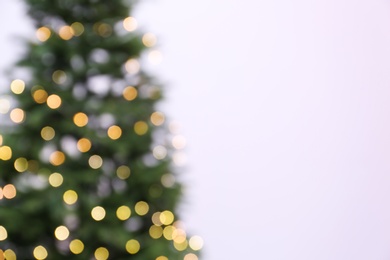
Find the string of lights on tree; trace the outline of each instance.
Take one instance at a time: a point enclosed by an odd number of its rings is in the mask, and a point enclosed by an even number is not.
[[[28,68],[23,77],[11,80],[8,94],[0,98],[0,114],[9,118],[0,125],[0,260],[29,259],[105,259],[198,260],[198,252],[204,247],[202,237],[188,235],[175,210],[180,200],[182,187],[177,178],[173,165],[182,166],[186,159],[182,151],[186,144],[185,138],[179,134],[175,122],[168,123],[163,112],[156,110],[155,105],[162,97],[162,87],[142,69],[142,55],[146,55],[148,61],[155,64],[161,61],[161,53],[155,49],[157,38],[153,33],[142,34],[134,17],[128,15],[133,4],[117,0],[106,3],[97,0],[85,1],[80,0],[66,1],[26,0],[30,14],[37,26],[35,38],[28,43],[29,53],[19,62],[18,67]]]

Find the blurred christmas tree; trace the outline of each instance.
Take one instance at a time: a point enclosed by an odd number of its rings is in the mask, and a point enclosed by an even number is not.
[[[197,252],[202,246],[202,239],[197,236],[188,237],[177,217],[176,210],[181,194],[181,187],[172,172],[171,157],[172,152],[164,114],[155,110],[156,102],[161,99],[161,87],[141,67],[140,57],[144,50],[155,45],[156,39],[151,33],[141,34],[137,29],[137,22],[130,14],[134,2],[119,0],[26,0],[29,12],[36,25],[36,39],[29,42],[28,52],[18,65],[29,73],[23,78],[15,79],[9,84],[13,99],[9,102],[3,99],[0,108],[11,119],[1,124],[0,148],[0,259],[84,259],[197,260]],[[181,146],[178,138],[176,145]]]

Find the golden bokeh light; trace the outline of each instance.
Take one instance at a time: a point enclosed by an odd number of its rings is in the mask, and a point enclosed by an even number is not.
[[[146,122],[142,121],[139,121],[134,124],[134,130],[137,135],[142,135],[146,134],[148,130],[148,126]]]
[[[174,241],[174,245],[175,249],[179,251],[183,251],[187,249],[188,247],[188,242],[189,241],[185,240],[182,242],[178,242]]]
[[[74,124],[79,127],[83,127],[87,125],[88,123],[88,117],[85,113],[79,112],[74,115],[73,120]]]
[[[11,159],[12,157],[12,149],[8,146],[1,146],[0,149],[0,159],[6,161]]]
[[[25,119],[25,113],[22,109],[18,108],[13,109],[10,113],[10,119],[15,123],[22,123]]]
[[[11,184],[8,184],[3,187],[3,196],[8,199],[13,199],[16,195],[17,192],[15,186]]]
[[[6,260],[15,260],[17,259],[16,256],[15,252],[13,250],[9,249],[8,249],[4,251],[4,256]]]
[[[66,82],[67,78],[67,76],[65,72],[61,70],[57,70],[53,72],[52,77],[53,81],[57,84],[62,84]]]
[[[136,203],[135,207],[135,211],[138,215],[142,216],[147,214],[149,210],[149,206],[147,202],[143,201],[140,201]]]
[[[85,138],[81,138],[77,143],[77,147],[79,151],[84,153],[89,151],[91,149],[92,145],[91,141],[89,139]]]
[[[48,254],[47,249],[42,246],[37,246],[33,251],[33,253],[34,257],[38,260],[42,260],[47,258]]]
[[[39,41],[43,42],[47,41],[50,37],[51,36],[51,32],[49,28],[45,27],[41,27],[36,30],[36,36]]]
[[[170,260],[165,256],[160,256],[155,259],[156,260]]]
[[[78,199],[78,197],[77,193],[73,190],[66,190],[68,191],[64,192],[63,197],[64,202],[69,205],[72,205],[76,203]]]
[[[193,251],[194,250],[197,251],[202,249],[204,244],[204,243],[203,239],[199,236],[192,236],[189,241],[189,245]]]
[[[17,158],[14,163],[14,168],[19,172],[23,172],[27,170],[28,168],[28,162],[26,158],[20,157],[22,158]]]
[[[107,134],[111,139],[116,140],[120,138],[122,134],[122,129],[118,126],[116,125],[112,125],[114,126],[109,127],[107,131]]]
[[[0,226],[0,241],[3,241],[7,239],[8,235],[7,230],[2,226]]]
[[[172,237],[175,243],[176,243],[180,244],[185,242],[187,237],[186,233],[183,229],[179,228],[177,228],[177,230],[176,228],[172,234]]]
[[[138,61],[139,60],[134,59],[130,59],[126,61],[125,66],[126,71],[130,74],[134,74],[138,73],[140,69],[140,65]]]
[[[164,146],[160,145],[159,145],[153,148],[153,155],[156,159],[160,160],[164,159],[167,155],[167,150]]]
[[[128,241],[127,240],[126,247],[127,252],[131,254],[135,254],[139,252],[140,248],[140,243],[136,240],[134,239],[132,239]]]
[[[153,239],[157,239],[161,237],[163,233],[163,228],[160,226],[152,225],[149,229],[149,234]]]
[[[94,255],[96,259],[97,260],[107,260],[109,256],[109,252],[106,248],[102,247],[101,247],[97,249],[96,248]]]
[[[198,260],[198,258],[195,254],[191,253],[187,254],[186,254],[184,258],[184,260]]]
[[[84,244],[81,240],[77,239],[70,241],[69,247],[70,251],[74,254],[79,254],[83,252],[84,248]]]
[[[60,107],[62,102],[61,98],[57,95],[53,94],[49,96],[46,101],[49,108],[54,109],[56,109]]]
[[[57,166],[58,166],[64,163],[66,158],[65,159],[65,154],[63,152],[59,151],[54,151],[56,152],[53,152],[50,156],[49,160],[52,165]]]
[[[17,79],[12,81],[10,86],[11,90],[14,94],[19,94],[23,93],[23,92],[25,88],[25,82],[23,80]]]
[[[91,211],[91,215],[94,220],[99,221],[103,220],[106,214],[106,212],[104,208],[100,206],[98,206],[94,207]]]
[[[44,127],[43,127],[41,131],[41,135],[42,139],[47,140],[45,141],[49,141],[52,140],[55,136],[55,131],[52,127],[48,126]]]
[[[96,24],[96,30],[98,34],[102,37],[109,37],[112,33],[112,28],[109,24],[103,23],[98,23],[100,24]]]
[[[52,173],[49,177],[49,184],[53,187],[58,187],[62,185],[64,178],[63,180],[63,176],[59,173],[55,172],[56,173]]]
[[[97,169],[101,167],[103,163],[103,159],[98,155],[92,155],[89,159],[88,164],[89,162],[90,167],[94,169]]]
[[[142,40],[143,44],[147,47],[152,47],[157,43],[157,39],[155,35],[151,33],[147,33],[143,35]]]
[[[169,240],[173,240],[173,236],[172,238],[173,232],[174,232],[176,228],[173,226],[166,226],[163,230],[163,235],[165,238],[165,239]]]
[[[54,233],[56,238],[61,241],[66,240],[69,236],[70,233],[69,232],[68,228],[64,226],[60,226],[56,228]]]
[[[170,173],[168,173],[164,174],[161,178],[161,183],[164,187],[169,188],[173,187],[175,185],[176,181],[176,180],[174,175]]]
[[[48,93],[45,90],[41,89],[36,89],[38,90],[34,91],[32,95],[35,102],[39,104],[42,104],[46,102],[48,97]]]
[[[82,24],[79,22],[75,22],[71,24],[71,29],[72,27],[74,36],[80,36],[84,31],[85,30],[83,24]]]
[[[135,30],[136,30],[138,24],[135,18],[133,17],[128,17],[123,20],[123,26],[127,31],[131,32]]]
[[[158,126],[162,125],[163,124],[165,120],[165,116],[164,115],[162,112],[157,111],[151,114],[150,119],[153,125]]]
[[[173,223],[174,219],[174,214],[170,211],[166,210],[166,211],[161,212],[159,216],[160,220],[160,222],[164,225],[169,225]]]
[[[0,113],[2,114],[6,114],[10,110],[11,104],[9,100],[7,99],[1,98],[0,101]]]
[[[124,165],[118,167],[116,173],[118,177],[119,178],[123,180],[129,178],[129,177],[131,173],[131,171],[129,167]]]
[[[161,212],[157,212],[153,213],[152,217],[152,221],[154,225],[159,226],[163,225],[163,224],[160,219]]]
[[[126,100],[131,101],[135,99],[137,97],[138,93],[137,89],[136,88],[132,86],[129,86],[125,88],[122,93],[123,96]]]
[[[64,40],[70,40],[74,35],[74,31],[72,27],[67,25],[65,25],[60,28],[58,33],[61,39],[62,38]]]
[[[127,206],[122,206],[118,207],[118,208],[116,212],[116,215],[118,219],[123,221],[128,219],[129,217],[130,219],[131,213],[131,209]]]

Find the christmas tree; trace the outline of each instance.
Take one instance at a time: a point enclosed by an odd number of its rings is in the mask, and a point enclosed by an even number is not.
[[[137,20],[130,15],[135,2],[120,0],[25,0],[29,14],[36,26],[36,38],[29,41],[26,54],[18,64],[18,68],[24,68],[22,77],[10,80],[10,93],[12,100],[1,99],[0,111],[10,119],[2,120],[0,136],[0,259],[83,259],[196,260],[203,243],[200,237],[187,235],[177,215],[177,205],[180,200],[182,187],[176,180],[171,158],[175,145],[180,146],[180,138],[173,143],[164,114],[156,109],[156,104],[162,97],[162,89],[158,82],[142,68],[142,55],[157,43],[155,36],[149,33],[143,34],[137,28]]]

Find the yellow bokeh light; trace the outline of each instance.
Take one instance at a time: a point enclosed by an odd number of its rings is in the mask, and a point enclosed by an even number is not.
[[[53,152],[50,156],[49,160],[52,165],[57,166],[58,166],[64,163],[65,161],[65,154],[63,152],[59,151],[54,151],[56,152]]]
[[[172,234],[172,237],[175,242],[180,244],[185,242],[187,237],[186,233],[183,229],[177,228],[177,230],[176,228]]]
[[[11,105],[10,101],[7,99],[2,98],[1,100],[0,98],[0,112],[1,114],[5,114],[8,113],[9,109],[10,109]]]
[[[66,240],[69,236],[69,231],[67,227],[63,226],[60,226],[56,228],[54,233],[56,238],[61,241]]]
[[[66,190],[68,191],[64,192],[63,197],[64,202],[69,205],[72,205],[77,202],[78,198],[78,197],[77,193],[73,190]]]
[[[147,47],[152,47],[157,43],[157,39],[155,35],[151,33],[147,33],[143,35],[142,40],[143,44]]]
[[[182,241],[184,242],[178,242],[174,241],[174,245],[175,249],[179,251],[183,251],[187,249],[188,248],[188,244],[187,240]]]
[[[88,164],[89,162],[90,167],[94,169],[97,169],[101,167],[103,163],[103,159],[98,155],[92,155],[89,159]]]
[[[11,184],[8,184],[3,187],[3,196],[8,199],[13,199],[16,195],[17,192],[15,186]]]
[[[39,89],[35,91],[34,91],[32,95],[35,102],[39,104],[42,104],[46,102],[48,97],[48,93],[44,90],[43,89]]]
[[[55,131],[52,127],[48,126],[44,127],[43,127],[41,131],[41,135],[42,139],[43,139],[47,141],[52,140],[55,136]]]
[[[138,92],[136,88],[132,86],[129,86],[124,89],[122,95],[123,93],[123,97],[127,100],[130,101],[134,100],[137,96]]]
[[[17,259],[16,256],[15,252],[13,250],[9,249],[8,249],[4,251],[4,256],[6,260],[15,260]]]
[[[84,249],[84,244],[81,240],[77,239],[72,240],[69,244],[69,249],[73,254],[77,255],[82,253]]]
[[[163,230],[163,236],[168,240],[173,240],[173,236],[172,238],[173,232],[174,232],[176,228],[173,226],[166,226]]]
[[[139,252],[140,248],[140,243],[136,240],[134,239],[132,239],[128,241],[127,240],[126,247],[127,252],[131,254],[135,254]]]
[[[47,258],[48,254],[46,249],[42,246],[39,246],[35,247],[35,248],[33,252],[34,257],[39,260],[42,260]]]
[[[69,40],[74,36],[74,32],[72,27],[67,25],[65,26],[63,26],[60,28],[58,33],[60,37],[64,40]]]
[[[165,117],[163,113],[161,112],[155,111],[157,112],[152,113],[152,116],[151,114],[150,119],[153,125],[158,126],[162,125],[164,123],[165,119]]]
[[[134,130],[137,135],[142,135],[146,134],[148,130],[148,126],[146,122],[142,121],[137,121],[139,122],[136,122],[134,126]]]
[[[21,158],[23,157],[16,159],[14,163],[14,168],[19,172],[23,172],[27,170],[28,168],[28,162],[26,158]]]
[[[20,94],[23,93],[23,92],[25,88],[25,82],[23,80],[17,79],[12,81],[10,87],[12,92],[16,94]]]
[[[84,248],[84,244],[81,240],[77,239],[70,241],[69,247],[70,251],[74,254],[79,254],[83,252]]]
[[[89,151],[91,149],[92,145],[91,141],[89,139],[85,138],[81,138],[77,143],[77,147],[79,151],[84,153]]]
[[[133,17],[128,17],[123,20],[123,26],[127,31],[131,32],[135,30],[136,30],[138,24],[135,18]]]
[[[149,229],[149,234],[152,238],[157,239],[161,237],[163,233],[163,228],[160,226],[152,225]]]
[[[167,150],[164,146],[160,145],[159,145],[153,148],[153,155],[156,159],[160,160],[164,159],[167,155]]]
[[[101,247],[97,249],[96,248],[94,255],[96,259],[97,260],[107,260],[109,256],[109,252],[106,248],[102,247]]]
[[[161,226],[163,224],[160,219],[161,212],[156,212],[154,213],[153,213],[152,217],[152,221],[154,225]]]
[[[166,257],[164,256],[160,256],[155,259],[156,260],[170,260]]]
[[[42,42],[46,41],[50,38],[51,34],[51,32],[49,28],[45,27],[41,27],[37,29],[36,34],[37,39]]]
[[[112,125],[114,126],[109,127],[107,131],[107,134],[111,139],[116,140],[120,138],[122,134],[122,129],[118,126],[116,125]]]
[[[11,159],[12,157],[12,149],[8,146],[1,146],[0,149],[0,159],[6,161]]]
[[[127,206],[121,206],[117,209],[116,214],[117,218],[124,221],[125,220],[127,220],[131,215],[131,209]]]
[[[66,82],[67,78],[67,76],[65,72],[61,70],[57,70],[53,72],[52,77],[53,81],[57,84],[62,84]]]
[[[189,241],[189,244],[191,248],[192,249],[196,251],[201,250],[203,247],[204,243],[203,239],[199,236],[192,236]]]
[[[82,127],[87,125],[88,123],[88,117],[85,113],[79,112],[80,113],[76,113],[73,118],[74,124],[79,127]]]
[[[60,107],[62,102],[61,98],[57,95],[53,94],[48,97],[46,102],[47,102],[48,107],[52,109],[56,109]]]
[[[99,35],[103,37],[107,37],[111,35],[112,33],[112,28],[109,24],[103,23],[101,23],[97,25],[96,29]]]
[[[138,73],[140,69],[140,65],[138,61],[135,59],[130,59],[126,61],[125,66],[126,71],[130,74],[134,74]]]
[[[136,203],[135,207],[135,211],[138,215],[142,216],[147,214],[149,210],[149,206],[147,202],[143,201],[140,201]]]
[[[118,177],[119,178],[123,180],[128,178],[130,176],[131,172],[130,168],[127,166],[123,165],[118,167],[116,173]]]
[[[22,109],[18,108],[13,109],[10,113],[10,119],[15,123],[22,123],[25,119],[25,113]]]
[[[184,258],[184,260],[198,260],[198,258],[195,254],[191,253],[187,254],[186,254]]]
[[[7,239],[8,235],[7,230],[2,226],[0,226],[0,241],[3,241]]]
[[[176,180],[174,175],[170,173],[168,173],[164,174],[161,178],[161,183],[164,187],[169,188],[173,187],[175,184]]]
[[[49,177],[49,184],[54,187],[58,187],[62,185],[63,181],[63,176],[59,173],[52,173]]]
[[[79,22],[75,22],[71,24],[71,28],[73,29],[73,34],[76,36],[80,36],[84,31],[84,26]]]
[[[104,208],[100,206],[98,206],[94,207],[91,211],[91,215],[94,220],[99,221],[103,220],[106,214],[106,212]]]
[[[166,211],[161,212],[160,216],[159,216],[161,223],[165,225],[169,225],[173,223],[174,219],[174,214],[170,211],[166,210]]]

